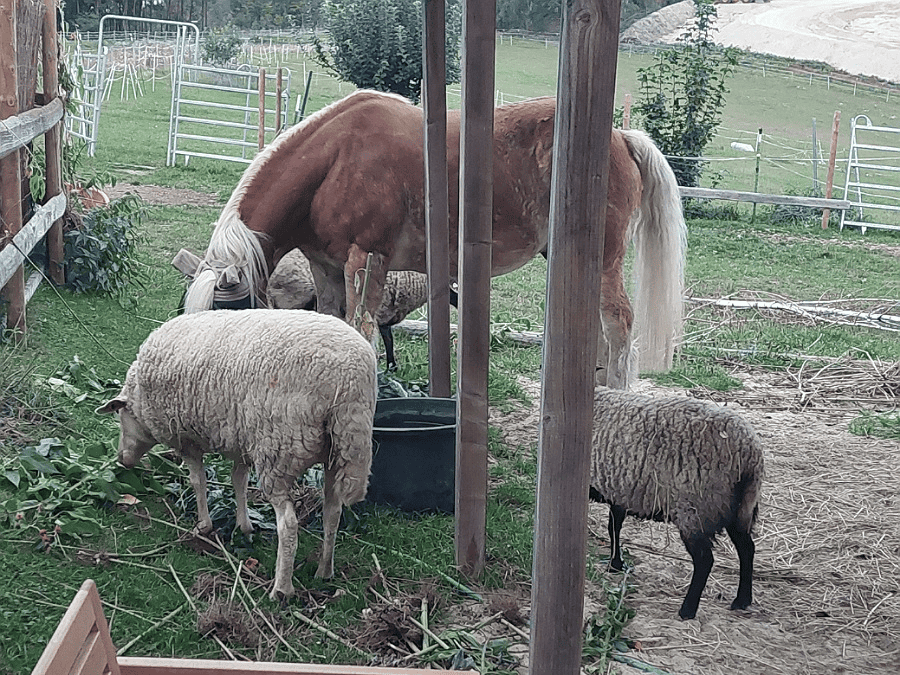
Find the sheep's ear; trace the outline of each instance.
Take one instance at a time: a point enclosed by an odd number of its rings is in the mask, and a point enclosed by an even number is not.
[[[118,397],[110,400],[95,410],[96,414],[101,414],[114,413],[118,412],[125,407],[127,400],[125,397]]]

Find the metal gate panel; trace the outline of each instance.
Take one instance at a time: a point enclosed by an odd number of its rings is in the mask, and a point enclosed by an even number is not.
[[[250,71],[247,65],[234,69],[200,66],[179,62],[175,69],[166,165],[174,166],[180,156],[186,165],[191,157],[198,157],[238,162],[249,164],[259,148],[258,136],[260,127],[259,72]],[[263,130],[271,139],[284,126],[287,107],[290,96],[291,70],[282,67],[282,88],[280,101],[277,90],[277,73],[265,73],[265,88],[263,106]],[[273,120],[271,125],[266,125],[266,120]]]
[[[900,128],[874,126],[866,115],[859,115],[851,120],[851,141],[845,186],[845,198],[850,201],[850,208],[842,212],[840,227],[849,226],[859,227],[864,234],[867,228],[900,230]],[[863,221],[864,215],[876,211],[879,222]]]

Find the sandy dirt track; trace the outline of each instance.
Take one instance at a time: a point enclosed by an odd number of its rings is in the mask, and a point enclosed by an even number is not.
[[[759,53],[766,53],[784,57],[821,61],[854,75],[869,75],[900,83],[900,0],[773,0],[766,4],[719,4],[716,41],[727,46],[733,46]]]

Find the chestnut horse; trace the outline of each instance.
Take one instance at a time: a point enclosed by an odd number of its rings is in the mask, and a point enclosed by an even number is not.
[[[236,283],[264,298],[267,275],[287,251],[297,247],[308,257],[316,284],[319,311],[352,317],[361,299],[355,282],[372,254],[364,308],[375,315],[388,269],[426,271],[423,133],[423,111],[400,96],[362,89],[332,104],[276,138],[246,170],[217,221],[207,252],[185,302],[186,312],[210,308],[217,288]],[[639,365],[631,355],[633,311],[624,287],[623,261],[629,241],[635,239],[636,319],[637,344],[641,370],[664,370],[671,366],[673,351],[681,332],[685,227],[676,179],[664,157],[648,137],[639,131],[612,131],[601,293],[602,301],[597,382],[624,389]],[[518,268],[547,249],[555,106],[554,97],[528,100],[496,108],[494,122],[492,275],[499,275]],[[460,111],[450,111],[447,124],[450,220],[450,266],[453,279],[457,268]]]

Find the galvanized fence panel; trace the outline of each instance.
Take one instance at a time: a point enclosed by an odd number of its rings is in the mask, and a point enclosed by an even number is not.
[[[843,212],[840,227],[849,226],[859,227],[863,233],[869,228],[900,231],[900,128],[873,125],[867,115],[857,115],[851,122],[851,141],[845,186],[845,197],[850,203],[850,209]],[[878,221],[863,220],[874,211]]]
[[[281,92],[277,89],[278,73],[249,70],[249,66],[234,68],[220,68],[179,63],[176,67],[173,90],[167,158],[167,165],[174,166],[180,156],[186,165],[191,157],[198,157],[245,163],[249,164],[260,147],[259,133],[263,132],[263,145],[274,137],[285,125],[285,114],[290,96],[291,70],[282,67]],[[264,78],[262,117],[260,121],[260,77]]]

